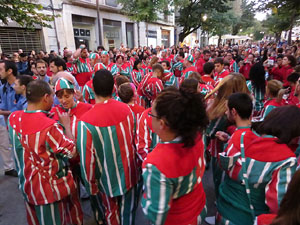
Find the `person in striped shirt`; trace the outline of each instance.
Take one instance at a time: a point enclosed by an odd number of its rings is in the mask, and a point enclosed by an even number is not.
[[[255,100],[254,115],[259,115],[259,114],[263,108],[264,104],[266,88],[265,69],[261,63],[255,63],[251,68],[249,73],[249,77],[251,85],[251,89],[250,89]]]
[[[198,93],[186,93],[175,88],[171,87],[166,89],[157,97],[149,114],[152,118],[152,125],[153,129],[159,136],[161,140],[152,152],[148,154],[143,164],[143,177],[145,189],[142,200],[142,207],[144,213],[151,223],[158,225],[179,225],[198,224],[206,214],[206,198],[202,183],[202,177],[205,169],[204,152],[204,148],[202,140],[202,132],[207,125],[208,121],[202,96]]]
[[[226,55],[224,59],[228,61],[230,63],[229,70],[230,74],[232,72],[238,73],[239,72],[239,68],[237,62],[233,59],[232,54],[231,50],[230,52],[229,50],[226,54]]]
[[[141,81],[144,76],[144,71],[142,69],[142,61],[139,59],[137,59],[134,63],[133,69],[131,73],[130,79],[133,84],[137,87],[138,87]]]
[[[126,76],[129,78],[130,78],[131,72],[131,68],[130,64],[125,63],[124,60],[124,56],[120,54],[116,56],[116,65],[118,70],[117,75],[121,75]]]
[[[59,115],[58,113],[68,112],[70,114],[71,122],[72,132],[75,138],[75,121],[76,121],[84,114],[93,107],[92,106],[92,105],[83,102],[75,101],[75,96],[74,98],[75,93],[74,84],[73,86],[72,82],[64,78],[60,78],[56,83],[54,89],[56,97],[57,97],[60,104],[57,106],[52,108],[51,111],[54,114],[52,118],[58,121],[59,119]]]
[[[252,225],[259,214],[276,214],[281,201],[286,191],[291,178],[296,171],[297,163],[296,156],[289,147],[293,139],[300,136],[300,131],[299,127],[300,121],[300,109],[295,106],[282,106],[271,111],[262,124],[258,127],[258,131],[261,136],[251,138],[247,137],[247,131],[239,132],[240,134],[233,146],[229,146],[224,152],[219,154],[221,167],[225,170],[227,174],[223,183],[221,184],[217,201],[218,214],[217,218],[218,224],[239,224]],[[250,100],[247,101],[251,104]]]
[[[161,62],[160,62],[163,68],[164,68],[164,72],[163,79],[162,78],[164,85],[164,87],[175,86],[173,87],[178,87],[178,83],[177,80],[178,80],[170,69],[171,69],[171,66],[169,61],[163,61]]]
[[[215,89],[205,96],[205,99],[209,99],[207,106],[207,110],[210,121],[210,123],[206,130],[205,143],[206,153],[211,155],[212,163],[213,178],[215,187],[215,193],[218,197],[219,186],[221,182],[223,172],[220,168],[217,161],[218,154],[224,150],[224,142],[220,141],[216,136],[217,131],[222,131],[230,133],[230,124],[225,115],[226,109],[226,102],[228,97],[232,94],[237,92],[250,93],[246,85],[246,80],[242,74],[230,74],[220,81],[220,82],[215,88]],[[210,99],[211,97],[215,97],[211,100]]]
[[[194,57],[191,55],[190,55],[184,60],[184,64],[185,70],[184,68],[183,72],[180,82],[181,83],[185,80],[183,79],[187,79],[192,72],[197,72],[197,68],[194,66],[193,67]]]
[[[214,87],[215,86],[215,82],[213,78],[214,76],[214,70],[215,66],[213,62],[208,62],[204,64],[203,69],[204,75],[201,76],[202,80],[208,85],[210,85]]]
[[[101,63],[103,63],[107,70],[108,70],[113,74],[111,75],[115,76],[117,75],[119,70],[118,69],[117,65],[114,63],[110,61],[109,53],[106,51],[102,51],[101,54]]]
[[[105,211],[105,219],[107,224],[111,224],[134,225],[135,212],[137,205],[136,185],[139,177],[136,161],[136,152],[134,144],[135,116],[128,106],[124,103],[111,99],[114,86],[114,79],[110,71],[102,69],[95,73],[93,80],[93,86],[95,94],[96,102],[93,108],[83,115],[77,126],[77,147],[80,157],[81,172],[87,192],[91,195],[98,197],[100,203],[102,201]],[[98,209],[102,209],[102,205],[98,205],[97,207],[93,207],[95,217],[97,217]]]
[[[159,64],[155,64],[152,68],[153,72],[149,73],[150,74],[145,75],[138,87],[138,95],[141,100],[139,101],[143,104],[140,105],[144,107],[145,108],[149,108],[154,100],[157,96],[163,89],[163,84],[162,80],[164,72],[164,71],[163,67]]]
[[[90,61],[88,57],[88,51],[85,45],[80,45],[80,47],[74,52],[73,56],[75,60],[74,59],[73,66],[73,73],[76,78],[77,81],[82,91],[82,89],[87,82],[91,79],[93,73],[93,69],[90,63]]]
[[[222,79],[229,75],[229,72],[224,69],[224,63],[223,58],[219,57],[217,58],[216,58],[214,62],[215,68],[215,72],[214,79],[216,83],[220,82]]]
[[[267,82],[266,91],[266,95],[267,99],[264,103],[264,107],[262,111],[262,120],[274,109],[277,107],[279,107],[282,105],[280,100],[278,99],[277,99],[279,91],[281,90],[283,86],[282,82],[281,82],[277,80],[271,80]]]
[[[45,81],[37,80],[29,83],[26,92],[26,97],[28,101],[28,106],[26,110],[13,112],[9,118],[9,134],[12,141],[14,155],[19,178],[19,187],[24,197],[27,215],[27,220],[29,225],[41,224],[60,224],[65,225],[70,224],[81,225],[83,219],[76,185],[74,181],[72,173],[68,166],[68,159],[73,159],[76,155],[76,151],[70,126],[70,119],[67,113],[59,114],[62,127],[55,121],[47,117],[49,111],[53,104],[53,93],[51,87]],[[66,130],[64,135],[63,128]]]

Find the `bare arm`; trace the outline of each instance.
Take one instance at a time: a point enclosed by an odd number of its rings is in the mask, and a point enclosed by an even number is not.
[[[80,47],[74,52],[73,56],[76,60],[79,56],[80,57],[82,49],[85,48],[85,45],[80,45]]]

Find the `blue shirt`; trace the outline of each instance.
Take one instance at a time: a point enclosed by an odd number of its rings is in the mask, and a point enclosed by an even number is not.
[[[13,112],[17,110],[17,103],[20,97],[21,96],[16,94],[14,89],[13,88],[14,84],[10,85],[8,82],[0,86],[0,109],[5,111],[9,111]]]
[[[28,72],[28,62],[18,62],[17,65],[18,72],[21,74],[27,74]]]
[[[17,110],[25,110],[27,107],[27,101],[26,97],[25,97],[22,95],[21,95],[17,102],[16,106]]]

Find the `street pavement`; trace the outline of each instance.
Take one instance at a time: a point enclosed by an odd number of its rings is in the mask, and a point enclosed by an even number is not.
[[[4,174],[2,160],[0,157],[0,225],[26,225],[27,223],[24,202],[21,193],[18,188],[18,178],[6,176]],[[208,216],[213,216],[216,211],[214,202],[215,202],[214,192],[211,169],[205,172],[203,179],[203,183],[207,198]],[[90,205],[88,200],[82,201],[82,206],[84,214],[84,225],[96,225],[93,216]],[[144,216],[140,206],[139,207],[137,212],[136,221],[135,225],[148,225],[149,223]]]

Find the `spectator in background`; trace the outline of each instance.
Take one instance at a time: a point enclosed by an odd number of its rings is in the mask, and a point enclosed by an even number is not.
[[[16,107],[17,107],[17,110],[23,110],[27,108],[26,90],[27,86],[30,82],[34,80],[32,77],[33,76],[25,75],[20,75],[22,76],[18,76],[14,83],[14,87],[13,87],[16,93],[16,94],[20,95],[20,98],[18,99]]]
[[[0,75],[1,79],[6,81],[6,83],[0,86],[0,100],[1,98],[0,108],[0,152],[4,165],[5,175],[13,176],[18,177],[16,170],[14,168],[14,162],[11,153],[7,127],[6,120],[10,113],[17,110],[17,101],[20,95],[16,95],[15,91],[13,87],[16,79],[17,73],[17,69],[16,64],[12,61],[2,61],[0,64]]]
[[[211,52],[208,50],[204,50],[203,53],[203,58],[201,58],[197,61],[196,65],[197,71],[200,75],[204,75],[203,67],[206,62],[208,62],[211,56]]]
[[[17,64],[17,69],[20,74],[28,74],[29,71],[28,70],[29,67],[28,62],[28,57],[25,53],[21,53],[20,56],[20,60]]]
[[[244,76],[248,81],[249,77],[250,70],[254,63],[254,56],[251,52],[246,59],[240,62],[240,67],[239,72],[244,75]]]

